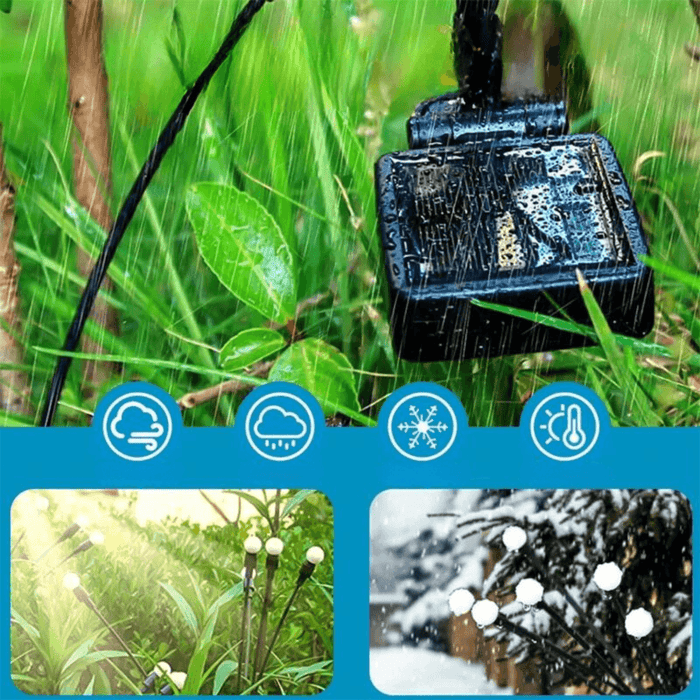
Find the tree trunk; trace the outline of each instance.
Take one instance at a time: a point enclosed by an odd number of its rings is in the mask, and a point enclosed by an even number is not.
[[[15,191],[6,174],[3,153],[2,127],[0,123],[0,365],[20,365],[23,361],[23,347],[17,339],[21,332],[19,309],[18,283],[20,271],[20,265],[15,256],[13,239],[14,223],[14,199]],[[24,372],[18,369],[0,369],[0,410],[12,413],[29,415],[31,411],[28,399],[30,393],[27,378]]]
[[[73,169],[76,198],[102,228],[109,232],[113,222],[108,202],[111,196],[111,156],[108,106],[109,100],[107,75],[102,52],[103,15],[102,0],[65,0],[65,31],[69,86],[69,110],[75,129],[73,143],[74,165]],[[98,296],[91,317],[110,334],[117,335],[119,328],[117,312]],[[87,361],[84,366],[83,378],[88,392],[106,381],[114,368],[110,364]],[[78,267],[81,274],[87,277],[94,262],[84,250],[78,250]],[[93,353],[103,353],[101,344],[89,338],[83,338],[83,351]],[[113,287],[107,279],[102,287],[109,290]]]

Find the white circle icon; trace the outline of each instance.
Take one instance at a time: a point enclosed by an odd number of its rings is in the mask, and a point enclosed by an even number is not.
[[[297,457],[307,450],[311,443],[315,432],[315,421],[310,407],[300,398],[288,392],[275,392],[266,395],[257,400],[248,412],[245,422],[245,434],[252,448],[259,454],[267,459],[275,461],[287,461]]]
[[[600,432],[600,422],[598,414],[590,401],[573,392],[559,392],[546,397],[536,406],[530,421],[530,434],[537,449],[546,456],[557,461],[571,461],[579,459],[590,452],[598,440]]]
[[[128,461],[146,461],[159,455],[167,446],[172,436],[173,426],[171,415],[163,402],[154,396],[144,392],[133,392],[121,396],[112,402],[105,413],[102,424],[103,435],[107,444],[114,453]]]
[[[388,433],[391,443],[398,452],[409,459],[417,461],[427,461],[435,459],[446,453],[454,443],[457,432],[457,420],[453,409],[445,399],[431,392],[416,392],[406,396],[397,403],[390,412],[388,420]]]

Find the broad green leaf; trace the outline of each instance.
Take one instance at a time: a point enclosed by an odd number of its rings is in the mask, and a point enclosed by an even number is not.
[[[5,12],[3,13],[8,13],[11,11],[12,7],[12,0],[0,0],[0,11]]]
[[[210,616],[216,611],[217,611],[224,605],[242,594],[243,590],[243,583],[239,582],[232,587],[218,598],[210,607],[207,614]]]
[[[186,207],[202,257],[222,283],[239,299],[273,321],[284,323],[295,316],[296,296],[296,272],[289,244],[274,219],[256,199],[234,187],[212,183],[195,183],[187,190]]]
[[[272,526],[271,517],[267,505],[261,500],[247,492],[238,490],[230,490],[230,492],[245,500],[255,507],[259,514]]]
[[[237,663],[230,660],[224,660],[219,665],[216,671],[213,687],[212,695],[218,695],[222,687],[226,681],[237,668]]]
[[[314,490],[302,489],[287,501],[282,512],[281,517],[283,519],[295,508],[306,499],[315,492]]]
[[[11,618],[31,637],[37,639],[40,637],[40,632],[33,626],[28,622],[13,608],[11,608]]]
[[[311,338],[294,344],[286,350],[276,362],[269,374],[269,381],[284,381],[296,384],[308,390],[319,402],[325,413],[342,412],[345,407],[352,411],[360,411],[354,376],[350,362],[339,350],[319,339]]]
[[[284,347],[286,343],[282,335],[275,330],[262,328],[243,330],[228,341],[221,350],[220,357],[220,362],[223,368],[229,371],[233,371],[247,367],[273,354]]]
[[[196,616],[191,606],[177,590],[169,584],[160,581],[160,586],[170,595],[177,605],[186,623],[191,629],[196,636],[197,634],[197,621]]]
[[[66,662],[63,667],[64,673],[72,664],[86,656],[89,652],[89,649],[93,646],[94,642],[93,639],[87,639],[77,647],[73,653]]]
[[[191,658],[187,670],[187,677],[183,688],[180,694],[187,695],[197,695],[203,682],[204,667],[212,644],[212,642],[199,646]]]
[[[82,694],[85,695],[93,695],[93,693],[95,682],[95,676],[92,676],[90,681],[87,686],[85,690]]]

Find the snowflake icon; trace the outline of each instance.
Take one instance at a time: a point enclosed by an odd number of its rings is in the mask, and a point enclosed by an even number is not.
[[[395,449],[404,456],[417,461],[425,461],[435,459],[449,450],[455,439],[457,431],[457,421],[454,411],[448,402],[437,394],[429,392],[417,392],[400,399],[389,413],[388,430],[390,440]]]
[[[434,418],[437,413],[438,409],[437,405],[432,405],[423,417],[415,405],[409,406],[409,412],[413,419],[410,423],[405,421],[396,427],[404,433],[411,433],[412,436],[408,443],[408,448],[414,450],[422,438],[429,448],[436,449],[438,445],[437,440],[430,434],[434,432],[441,433],[448,430],[448,426],[442,421],[434,422]]]

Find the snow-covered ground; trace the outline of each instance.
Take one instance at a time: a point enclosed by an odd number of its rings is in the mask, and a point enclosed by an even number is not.
[[[404,646],[374,648],[370,650],[370,674],[373,683],[378,690],[389,695],[509,695],[514,692],[509,688],[499,688],[494,682],[487,680],[483,666],[469,663],[461,659],[430,650]]]

